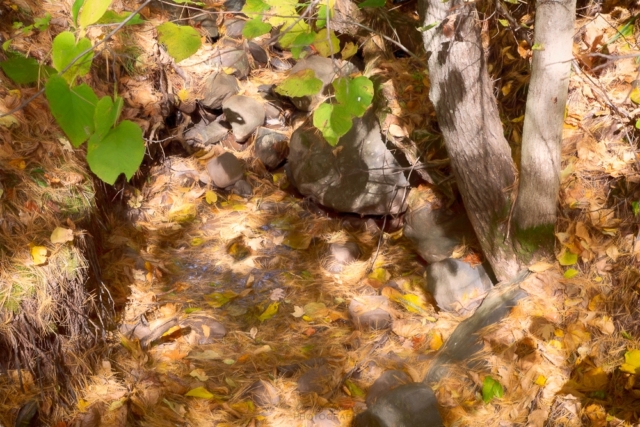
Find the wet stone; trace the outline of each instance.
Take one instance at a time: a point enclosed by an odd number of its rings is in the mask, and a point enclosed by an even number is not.
[[[265,122],[265,110],[262,103],[250,97],[236,95],[227,99],[223,104],[223,109],[226,119],[231,125],[236,141],[241,142],[245,142],[255,130]]]
[[[243,177],[244,171],[244,167],[241,161],[236,158],[232,153],[226,152],[221,155],[209,161],[206,166],[210,179],[216,187],[225,188],[235,184],[239,180]]]
[[[218,109],[222,107],[222,103],[228,98],[236,94],[239,90],[237,79],[233,76],[222,72],[217,72],[208,77],[205,83],[204,96],[201,102],[203,106],[213,109]]]
[[[299,377],[297,384],[298,391],[302,393],[309,393],[313,392],[320,395],[330,391],[330,380],[332,376],[332,372],[325,364],[319,367],[310,369]]]
[[[421,383],[412,383],[399,386],[378,398],[375,403],[364,412],[357,415],[354,423],[354,427],[443,427],[444,425],[438,410],[436,397],[431,388]]]
[[[276,406],[281,402],[276,388],[270,383],[264,380],[258,380],[249,386],[244,393],[244,396],[251,398],[256,405],[261,407],[272,406]]]
[[[433,296],[439,308],[444,311],[451,312],[456,312],[462,315],[470,314],[480,305],[482,298],[494,286],[481,264],[474,267],[467,263],[456,259],[446,259],[429,265],[426,270],[427,277],[425,290]]]
[[[389,301],[386,297],[374,295],[375,296],[363,296],[352,300],[349,306],[349,313],[356,326],[363,329],[372,329],[377,330],[389,328],[392,323],[392,318],[389,312]]]
[[[265,49],[256,43],[252,41],[248,42],[248,47],[249,51],[255,62],[261,65],[266,65],[269,61],[269,57]]]
[[[325,268],[332,273],[339,273],[343,271],[345,266],[357,260],[361,255],[360,247],[354,242],[347,242],[345,243],[333,243],[329,244],[328,257]]]
[[[386,371],[372,384],[367,393],[366,400],[367,407],[371,407],[379,398],[395,388],[399,386],[413,382],[412,380],[405,372],[397,370],[389,370],[391,371]]]
[[[288,139],[287,135],[262,127],[257,129],[255,144],[255,156],[269,169],[275,169],[286,160],[288,153]]]

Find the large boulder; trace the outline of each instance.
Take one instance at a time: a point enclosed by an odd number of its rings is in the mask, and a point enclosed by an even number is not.
[[[438,410],[436,397],[431,388],[421,383],[412,383],[399,386],[377,399],[374,404],[365,411],[357,416],[354,423],[355,427],[443,427],[444,425]]]
[[[339,140],[337,149],[331,147],[316,129],[309,125],[300,127],[292,134],[288,159],[289,171],[293,183],[303,195],[311,196],[323,205],[340,212],[349,212],[366,215],[398,214],[406,209],[406,197],[409,190],[409,183],[403,173],[399,164],[387,148],[383,140],[375,114],[371,109],[361,118],[354,118],[352,129]]]

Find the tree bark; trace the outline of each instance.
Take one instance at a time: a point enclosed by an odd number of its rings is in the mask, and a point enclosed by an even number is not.
[[[475,21],[475,9],[463,0],[419,0],[419,4],[423,25],[439,24],[423,33],[423,38],[428,57],[429,78],[431,83],[430,98],[434,105],[454,173],[469,217],[485,254],[499,280],[505,280],[515,276],[520,267],[512,246],[506,237],[511,204],[510,190],[515,180],[515,169],[510,148],[504,136],[491,80],[487,72],[479,30]]]
[[[541,250],[548,253],[553,253],[554,237],[554,228],[556,221],[557,198],[560,182],[561,142],[565,108],[570,74],[575,16],[576,0],[539,1],[536,8],[535,31],[531,77],[528,91],[524,123],[519,189],[514,214],[514,230],[519,253],[524,255]]]

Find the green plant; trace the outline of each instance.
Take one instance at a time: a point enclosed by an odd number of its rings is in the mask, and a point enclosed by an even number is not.
[[[124,100],[116,94],[99,98],[90,86],[84,83],[77,85],[77,80],[89,73],[92,64],[94,47],[89,39],[77,34],[84,34],[86,27],[98,23],[117,23],[117,27],[99,43],[104,43],[123,26],[145,22],[135,13],[118,13],[108,10],[113,0],[76,0],[72,7],[72,19],[77,28],[76,32],[65,31],[57,35],[53,42],[51,57],[52,68],[10,50],[10,42],[2,45],[9,59],[0,63],[0,68],[17,84],[28,84],[45,81],[44,88],[33,97],[44,92],[52,114],[74,147],[79,147],[87,141],[86,159],[92,172],[106,183],[114,184],[119,175],[124,174],[129,180],[141,165],[145,152],[145,145],[140,127],[131,121],[119,120]],[[177,62],[194,54],[200,47],[200,37],[194,28],[166,23],[158,27],[159,40],[167,46],[167,51]],[[33,27],[42,30],[47,28],[51,16],[46,16],[35,21]],[[149,4],[147,0],[139,9]],[[177,4],[186,2],[176,0]]]

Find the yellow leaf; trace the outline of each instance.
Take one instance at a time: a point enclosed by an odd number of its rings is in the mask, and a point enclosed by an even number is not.
[[[303,233],[295,231],[291,231],[293,232],[288,233],[284,240],[283,239],[283,244],[293,249],[303,250],[307,249],[310,245],[312,237],[309,233]]]
[[[258,319],[262,322],[271,318],[278,312],[279,304],[278,302],[272,302],[267,308],[258,318]]]
[[[640,104],[640,87],[636,87],[631,91],[630,96],[631,101],[635,103],[636,104]]]
[[[340,50],[340,42],[333,31],[330,31],[328,35],[326,28],[319,31],[316,35],[314,39],[313,46],[318,52],[321,56],[328,57],[334,54],[337,54]]]
[[[429,345],[431,350],[437,350],[442,347],[443,343],[442,335],[438,332],[436,332],[432,335],[431,340]]]
[[[563,274],[564,278],[570,279],[578,275],[579,273],[579,271],[575,269],[571,268],[570,268]]]
[[[603,308],[604,303],[604,299],[602,295],[600,294],[599,294],[595,296],[589,301],[588,308],[591,311],[595,311]]]
[[[636,349],[625,352],[625,363],[622,364],[620,368],[623,372],[625,372],[633,374],[640,373],[640,350],[634,350]]]
[[[206,399],[210,399],[214,397],[215,396],[206,389],[206,388],[202,387],[198,387],[188,391],[185,395],[185,396],[201,398]]]
[[[205,199],[206,203],[211,204],[209,205],[216,203],[218,198],[217,195],[217,193],[212,190],[207,190],[205,194]]]
[[[403,295],[399,301],[409,312],[418,313],[422,313],[426,311],[426,306],[423,300],[419,296],[412,294]]]
[[[368,276],[368,278],[372,279],[377,280],[383,284],[387,282],[390,279],[391,275],[386,269],[382,268],[375,268]]]
[[[351,57],[357,53],[357,46],[352,42],[347,42],[343,48],[341,53],[343,61],[344,60],[346,60]]]
[[[200,237],[196,237],[192,239],[190,243],[192,247],[193,246],[198,246],[203,244],[204,243],[204,239]]]
[[[184,89],[184,88],[178,91],[177,95],[180,100],[180,101],[184,102],[185,101],[189,98],[190,93],[188,89]]]
[[[68,242],[73,241],[74,237],[73,236],[73,230],[65,228],[60,227],[56,227],[52,233],[50,238],[51,242],[55,244],[60,243],[64,243]]]
[[[42,246],[33,246],[31,249],[31,254],[33,261],[35,265],[41,265],[47,262],[47,251],[46,247]]]
[[[569,251],[565,248],[564,247],[562,251],[557,257],[558,260],[561,265],[566,266],[572,265],[577,263],[578,258],[577,254],[575,254]]]
[[[78,408],[80,412],[85,412],[88,407],[89,407],[90,403],[87,401],[83,399],[79,399],[77,405]]]
[[[395,289],[388,286],[383,288],[381,294],[386,297],[395,302],[401,303],[400,302],[403,296],[403,294]]]
[[[184,223],[193,220],[197,214],[197,210],[195,205],[191,203],[187,203],[180,206],[175,206],[170,209],[169,214],[169,220],[173,222]]]
[[[10,166],[17,169],[24,170],[26,167],[26,162],[22,159],[13,159],[8,162]]]
[[[238,295],[234,292],[229,290],[221,293],[219,292],[215,292],[211,294],[205,295],[204,298],[211,307],[218,308],[223,306],[236,297]]]
[[[536,384],[540,386],[544,386],[545,385],[547,380],[545,376],[541,375],[540,375],[536,378],[535,383]]]
[[[541,261],[534,264],[528,267],[529,271],[536,273],[539,273],[547,270],[553,267],[553,265],[549,263]]]

